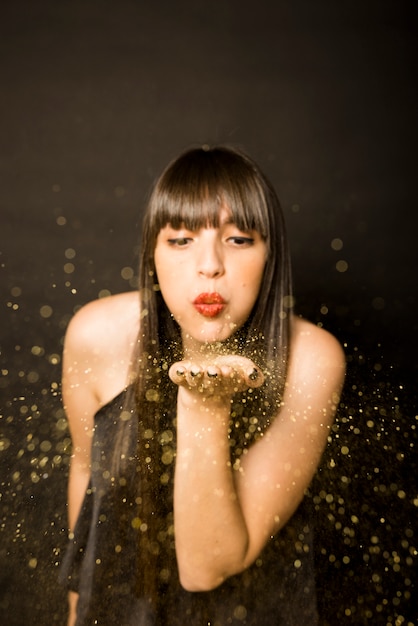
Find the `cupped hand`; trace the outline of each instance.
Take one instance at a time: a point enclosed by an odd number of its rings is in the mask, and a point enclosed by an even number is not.
[[[170,379],[179,386],[208,396],[213,395],[226,396],[252,388],[259,388],[264,382],[264,376],[260,368],[250,359],[236,355],[218,356],[209,361],[187,360],[174,363],[169,370]]]

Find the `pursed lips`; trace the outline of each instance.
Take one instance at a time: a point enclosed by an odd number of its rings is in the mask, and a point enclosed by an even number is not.
[[[211,293],[202,293],[197,296],[193,302],[195,309],[202,315],[206,317],[215,317],[221,313],[225,307],[225,302],[222,296],[216,292]]]

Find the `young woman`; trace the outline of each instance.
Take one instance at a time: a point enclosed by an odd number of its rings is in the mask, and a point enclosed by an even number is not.
[[[297,626],[317,623],[312,546],[312,526],[304,494],[318,465],[337,406],[344,375],[344,356],[338,341],[326,331],[293,314],[290,269],[284,223],[277,196],[257,165],[245,153],[224,146],[189,150],[169,165],[155,185],[144,220],[138,290],[89,303],[74,316],[67,331],[64,353],[63,396],[73,441],[69,489],[69,525],[73,532],[61,573],[70,590],[70,624],[137,626],[223,626],[228,624]]]

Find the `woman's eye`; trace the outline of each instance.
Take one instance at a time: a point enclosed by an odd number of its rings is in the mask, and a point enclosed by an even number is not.
[[[191,238],[181,237],[177,237],[179,238],[172,238],[168,239],[168,243],[172,246],[183,247],[192,241]]]
[[[233,243],[235,245],[239,247],[248,246],[253,244],[254,243],[254,239],[250,237],[240,236],[234,236],[229,238],[229,241]]]

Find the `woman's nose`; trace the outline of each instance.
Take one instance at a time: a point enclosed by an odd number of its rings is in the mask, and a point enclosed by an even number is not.
[[[204,277],[213,278],[222,275],[224,271],[224,266],[222,257],[222,253],[217,243],[211,243],[207,242],[202,242],[199,252],[199,255],[197,263],[197,269],[199,274]]]

